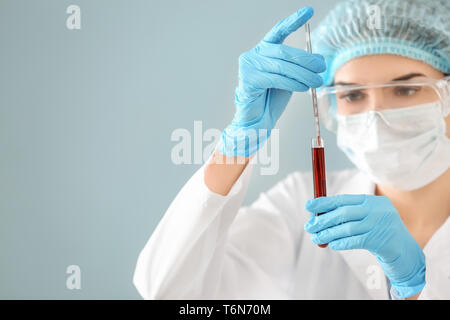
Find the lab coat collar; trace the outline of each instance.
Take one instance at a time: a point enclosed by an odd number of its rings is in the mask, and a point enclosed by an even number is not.
[[[446,220],[432,236],[429,240],[425,246],[423,250],[427,257],[435,258],[439,257],[440,258],[446,257],[448,265],[450,267],[450,246],[448,245],[450,242],[450,216]],[[450,268],[447,267],[449,277],[450,279]]]
[[[384,274],[375,256],[367,250],[361,249],[357,249],[353,250],[338,250],[339,254],[342,256],[371,298],[378,300],[390,299],[389,298],[388,288]],[[344,194],[364,194],[375,195],[375,183],[370,180],[365,174],[360,171],[356,171],[356,174],[352,176],[340,187],[339,193]]]

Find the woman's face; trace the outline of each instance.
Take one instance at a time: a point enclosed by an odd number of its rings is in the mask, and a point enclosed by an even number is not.
[[[389,54],[383,54],[381,55],[369,55],[352,59],[339,68],[336,73],[334,79],[335,84],[339,82],[360,84],[375,83],[384,83],[400,77],[414,73],[421,74],[429,78],[440,79],[445,75],[440,71],[421,61],[401,56]],[[445,118],[446,124],[446,135],[450,138],[450,115]],[[376,101],[376,97],[370,101]]]

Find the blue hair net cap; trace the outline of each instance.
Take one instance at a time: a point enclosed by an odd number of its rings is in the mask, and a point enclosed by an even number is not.
[[[450,0],[349,0],[340,3],[332,10],[312,33],[312,44],[313,52],[324,56],[328,68],[322,75],[325,85],[330,85],[333,81],[335,72],[345,63],[353,58],[367,55],[380,54],[395,54],[415,59],[420,60],[445,73],[450,73]]]

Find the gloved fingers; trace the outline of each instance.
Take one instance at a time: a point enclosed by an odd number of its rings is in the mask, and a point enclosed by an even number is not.
[[[361,249],[365,249],[364,242],[366,237],[365,234],[358,234],[360,235],[356,235],[339,239],[329,242],[328,245],[332,250],[340,250]]]
[[[312,233],[316,233],[328,228],[352,221],[359,221],[367,216],[367,211],[365,207],[361,205],[352,205],[348,206],[339,207],[331,211],[324,214],[318,216],[314,216],[306,223],[304,227],[306,232]]]
[[[241,81],[241,79],[239,80],[239,84],[240,85],[236,86],[235,93],[235,106],[239,108],[239,109],[246,108],[248,103],[255,100],[264,94],[266,90],[266,88],[256,88],[250,85],[247,85],[245,81]]]
[[[319,244],[329,243],[339,239],[349,237],[366,233],[368,231],[368,227],[359,221],[351,221],[345,223],[328,228],[316,233],[313,233],[311,239],[314,243]]]
[[[341,195],[328,196],[324,197],[320,197],[313,199],[307,201],[305,205],[305,209],[311,212],[316,213],[328,212],[342,206],[358,205],[364,203],[366,199],[367,195],[362,194],[358,195],[348,194],[339,194]]]
[[[255,51],[259,54],[268,57],[275,58],[290,62],[296,64],[309,70],[316,73],[320,73],[325,71],[326,67],[325,60],[323,56],[319,54],[312,54],[307,52],[307,51],[296,48],[282,44],[277,44],[269,43],[262,41],[255,47]]]
[[[313,16],[314,12],[312,7],[307,6],[294,13],[288,17],[280,21],[267,33],[263,39],[265,41],[273,43],[282,43],[286,38],[290,34],[295,31],[303,25]]]
[[[253,56],[242,58],[248,60],[244,61],[241,60],[241,63],[248,63],[252,67],[260,71],[270,73],[281,75],[297,81],[309,87],[317,88],[323,84],[323,80],[321,76],[298,65],[282,60],[259,55],[257,56]],[[245,68],[243,74],[245,77]]]
[[[310,88],[303,83],[301,83],[294,79],[279,74],[262,71],[255,69],[248,75],[250,75],[245,81],[247,86],[249,85],[255,88],[272,88],[281,89],[289,91],[297,91],[302,92],[306,91]]]

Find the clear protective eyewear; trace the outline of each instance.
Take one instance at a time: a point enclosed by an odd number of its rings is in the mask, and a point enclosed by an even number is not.
[[[409,80],[395,81],[379,84],[366,84],[327,86],[323,87],[317,89],[317,97],[319,114],[326,128],[332,132],[336,132],[337,126],[337,118],[341,116],[353,116],[350,118],[358,118],[358,116],[370,112],[384,114],[397,110],[414,106],[435,103],[440,103],[442,115],[444,117],[450,113],[450,76],[440,79],[435,79],[424,77],[419,77]]]

